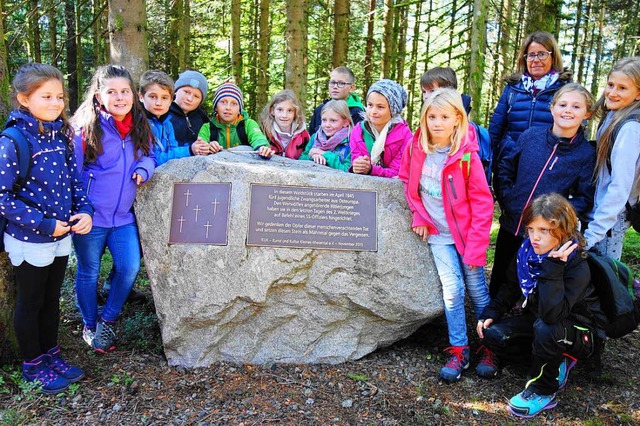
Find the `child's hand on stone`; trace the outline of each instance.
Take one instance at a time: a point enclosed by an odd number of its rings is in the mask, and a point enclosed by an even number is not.
[[[208,143],[204,141],[200,138],[198,138],[191,146],[191,151],[192,151],[194,155],[208,155],[210,152],[210,148]]]
[[[209,153],[214,154],[223,150],[223,148],[219,143],[218,141],[212,141],[208,143],[209,147]]]
[[[275,153],[269,146],[260,146],[257,150],[258,153],[261,157],[268,158],[272,157]]]
[[[352,164],[352,169],[354,173],[359,174],[369,174],[371,169],[371,162],[369,156],[362,156],[355,159]]]

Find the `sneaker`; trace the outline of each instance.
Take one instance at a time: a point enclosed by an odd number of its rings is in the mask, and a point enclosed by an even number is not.
[[[485,378],[493,378],[497,375],[499,366],[497,357],[485,345],[481,345],[476,353],[476,354],[480,354],[480,359],[476,367],[476,372],[478,376]]]
[[[95,335],[95,330],[92,330],[84,326],[83,331],[83,339],[89,346],[93,347],[93,342]]]
[[[59,375],[48,366],[49,354],[43,354],[29,362],[23,362],[23,379],[29,382],[38,382],[42,385],[41,390],[43,394],[55,394],[63,391],[67,389],[71,382],[67,379]]]
[[[577,364],[577,359],[565,353],[563,356],[563,360],[559,367],[559,374],[557,378],[558,382],[558,391],[565,387],[568,380],[569,373],[573,367]]]
[[[84,377],[84,371],[80,368],[66,362],[61,355],[60,347],[57,346],[48,351],[49,359],[48,366],[60,376],[65,378],[71,383],[77,382]]]
[[[440,378],[449,382],[456,382],[461,376],[462,371],[469,367],[469,346],[453,346],[444,350],[449,353],[451,357],[440,371]]]
[[[115,349],[114,339],[115,341],[115,333],[109,324],[102,320],[99,320],[94,337],[92,343],[92,348],[98,352],[104,353]]]
[[[540,395],[526,388],[525,390],[511,398],[508,403],[508,410],[517,417],[529,418],[534,416],[543,410],[550,409],[557,405],[556,394],[554,393],[550,395]]]

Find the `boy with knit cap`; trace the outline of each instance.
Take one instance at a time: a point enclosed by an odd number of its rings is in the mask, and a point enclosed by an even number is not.
[[[347,103],[354,125],[362,120],[362,114],[365,108],[359,96],[354,93],[356,88],[355,81],[355,77],[352,71],[347,66],[339,66],[330,73],[330,79],[328,83],[330,98],[325,100],[315,109],[309,124],[309,134],[314,135],[322,124],[321,117],[322,110],[325,104],[331,100],[343,100]]]
[[[211,153],[216,153],[222,150],[241,145],[251,146],[260,156],[268,158],[274,154],[266,137],[261,131],[258,123],[249,117],[243,106],[242,93],[239,87],[228,81],[218,87],[215,93],[213,104],[214,117],[211,122],[203,125],[198,135],[201,139],[209,142]]]
[[[174,85],[175,93],[175,99],[170,107],[171,121],[173,125],[176,139],[180,146],[188,146],[193,144],[197,140],[199,131],[204,123],[208,123],[210,119],[204,110],[201,106],[207,96],[208,87],[208,83],[204,75],[196,71],[188,70],[180,74]]]

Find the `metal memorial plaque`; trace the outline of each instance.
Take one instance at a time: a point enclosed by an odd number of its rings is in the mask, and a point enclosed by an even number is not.
[[[373,191],[352,190],[290,186],[276,186],[251,184],[251,193],[247,245],[340,250],[377,251],[377,193]]]
[[[174,183],[169,243],[186,243],[220,245],[227,245],[228,239],[228,226],[231,186],[231,183]]]

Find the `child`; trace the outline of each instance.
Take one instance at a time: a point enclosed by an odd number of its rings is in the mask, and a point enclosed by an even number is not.
[[[365,109],[360,98],[354,92],[356,88],[355,81],[355,77],[352,71],[348,68],[344,66],[339,66],[330,73],[330,79],[328,83],[330,98],[325,100],[315,109],[309,124],[309,134],[315,134],[321,126],[321,115],[322,109],[327,102],[331,100],[342,100],[346,101],[349,108],[351,117],[354,125],[362,120],[362,114]]]
[[[524,210],[523,221],[528,235],[511,263],[504,283],[481,315],[477,325],[477,333],[484,343],[497,358],[492,357],[480,362],[477,369],[478,374],[485,377],[495,377],[498,360],[513,359],[532,360],[525,389],[510,399],[508,405],[509,411],[518,417],[531,417],[543,410],[553,408],[557,403],[555,393],[566,385],[569,372],[578,359],[586,359],[594,350],[594,338],[604,338],[602,326],[606,321],[591,281],[590,269],[580,248],[585,244],[578,230],[579,222],[575,211],[571,204],[559,194],[553,193],[539,196]],[[519,309],[517,315],[507,315],[517,302]]]
[[[539,195],[552,192],[557,192],[570,199],[579,216],[584,224],[588,223],[593,203],[594,186],[592,177],[595,164],[595,147],[586,139],[582,123],[590,117],[590,112],[593,106],[593,100],[590,92],[578,83],[568,83],[558,90],[552,100],[550,109],[555,123],[551,127],[545,126],[532,127],[522,133],[517,142],[512,141],[508,135],[505,139],[505,148],[494,178],[494,192],[501,208],[500,229],[497,237],[495,255],[490,284],[490,296],[495,296],[501,283],[505,281],[505,274],[508,267],[523,241],[525,228],[522,222],[522,214],[526,206]]]
[[[224,82],[216,91],[213,102],[214,118],[211,122],[203,125],[199,133],[201,139],[209,142],[211,153],[217,153],[223,149],[243,145],[251,146],[259,155],[265,158],[270,158],[274,153],[256,121],[250,118],[243,108],[242,93],[239,87],[230,82]]]
[[[420,127],[404,154],[399,176],[404,183],[405,193],[409,207],[413,214],[412,230],[429,244],[443,288],[443,298],[451,347],[447,348],[450,358],[440,372],[440,377],[447,382],[456,382],[469,364],[469,351],[464,302],[465,288],[469,292],[477,317],[490,301],[484,275],[493,208],[493,198],[487,184],[479,157],[474,132],[468,132],[468,123],[460,95],[454,89],[437,89],[425,102],[420,120]]]
[[[199,132],[204,123],[208,123],[210,119],[202,107],[202,104],[207,97],[208,85],[206,78],[201,73],[191,70],[187,70],[180,74],[175,83],[175,101],[170,105],[171,121],[173,125],[176,139],[180,146],[191,146],[198,138]]]
[[[63,359],[58,342],[60,292],[71,247],[70,233],[85,234],[91,230],[93,208],[77,177],[76,162],[69,142],[72,134],[65,118],[65,95],[63,74],[51,65],[31,63],[21,66],[13,80],[14,103],[18,107],[10,113],[6,128],[12,127],[18,130],[30,148],[31,167],[18,194],[13,187],[18,183],[20,167],[16,144],[7,136],[0,136],[0,162],[3,171],[0,175],[0,212],[7,222],[4,232],[4,244],[10,260],[15,269],[17,295],[14,322],[15,332],[23,359],[23,378],[30,382],[40,382],[43,394],[59,393],[84,376],[83,370],[69,364]]]
[[[94,227],[87,235],[74,235],[74,244],[78,261],[76,281],[77,298],[84,324],[83,338],[95,351],[104,352],[115,349],[115,334],[113,327],[132,288],[140,266],[140,246],[137,226],[132,208],[138,186],[150,179],[155,167],[152,145],[152,135],[142,107],[135,100],[134,84],[128,71],[120,65],[107,65],[97,68],[83,101],[72,120],[76,130],[75,143],[75,152],[82,169],[82,178],[88,194],[95,206]],[[114,274],[111,281],[111,287],[102,315],[98,316],[96,291],[102,255],[107,246],[113,258]]]
[[[300,159],[303,160],[313,160],[316,164],[326,165],[331,168],[344,171],[348,171],[351,163],[351,159],[349,143],[349,134],[353,125],[347,103],[342,100],[331,100],[325,104],[322,110],[322,126],[312,137]]]
[[[407,103],[407,93],[399,84],[392,80],[382,79],[372,84],[368,91],[366,113],[363,120],[354,127],[350,136],[350,145],[352,157],[352,166],[349,170],[354,173],[385,177],[394,177],[398,175],[398,171],[401,163],[402,153],[411,140],[413,136],[407,124],[400,115]]]
[[[174,83],[165,72],[152,70],[144,73],[140,80],[139,99],[143,104],[145,111],[154,140],[154,151],[157,165],[165,164],[170,159],[187,157],[191,155],[205,155],[209,153],[208,144],[195,141],[190,145],[179,146],[175,136],[174,130],[169,113],[169,109],[173,95]]]
[[[275,94],[271,100],[263,109],[260,118],[260,125],[263,132],[269,141],[271,147],[276,155],[283,155],[288,158],[294,159],[298,159],[304,150],[310,138],[309,134],[305,127],[305,122],[300,102],[295,94],[292,90],[286,89]]]
[[[626,209],[627,202],[631,207],[637,203],[640,192],[639,178],[640,164],[640,92],[640,57],[630,57],[619,60],[609,74],[606,89],[596,105],[596,110],[601,119],[597,134],[596,185],[593,219],[584,234],[587,242],[586,249],[594,247],[597,251],[620,260],[624,236],[629,226]]]
[[[434,67],[423,74],[420,81],[421,83],[421,89],[424,101],[434,90],[440,88],[448,88],[457,89],[458,86],[457,81],[457,77],[454,70],[449,67]],[[465,94],[461,94],[463,104],[467,114],[471,113],[471,97]]]

